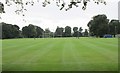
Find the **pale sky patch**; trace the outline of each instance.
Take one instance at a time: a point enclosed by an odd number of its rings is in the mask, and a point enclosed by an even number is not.
[[[73,28],[74,27],[83,27],[83,29],[88,29],[87,24],[92,18],[94,16],[100,14],[106,14],[109,20],[110,19],[118,19],[118,1],[120,0],[105,0],[107,3],[107,5],[101,4],[98,5],[92,2],[92,1],[88,3],[87,9],[85,11],[81,9],[82,7],[82,3],[81,6],[80,4],[78,8],[74,7],[68,11],[62,10],[63,11],[58,10],[61,8],[58,8],[54,2],[53,3],[49,5],[44,8],[41,3],[35,3],[35,5],[33,6],[27,6],[25,7],[29,10],[26,12],[25,13],[25,17],[24,17],[20,15],[15,14],[15,12],[14,12],[16,8],[15,5],[11,6],[12,7],[5,6],[5,9],[6,13],[1,15],[2,16],[2,20],[0,20],[0,22],[4,22],[13,24],[17,24],[21,29],[24,26],[26,26],[30,24],[33,24],[39,26],[44,29],[47,28],[48,28],[52,31],[54,32],[56,30],[57,26],[61,27],[70,26]],[[0,0],[0,2],[2,2],[5,0]],[[26,21],[26,22],[22,20],[25,19]]]

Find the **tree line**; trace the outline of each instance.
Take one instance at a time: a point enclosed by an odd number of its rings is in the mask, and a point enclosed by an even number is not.
[[[58,27],[57,27],[55,32],[52,32],[48,29],[50,28],[46,28],[44,31],[41,27],[31,24],[27,25],[29,26],[24,26],[21,31],[20,28],[18,25],[14,25],[2,22],[1,24],[0,22],[0,27],[2,27],[2,36],[0,38],[4,39],[17,38],[39,38],[54,37],[77,37],[84,36],[79,34],[82,34],[82,29],[83,31],[82,27],[80,27],[80,31],[79,33],[78,29],[74,29],[74,28],[78,28],[79,27],[74,27],[73,29],[74,33],[71,32],[72,28],[69,26],[64,27],[66,28]],[[88,36],[88,32],[86,28],[86,36]]]
[[[78,27],[73,27],[73,29],[69,26],[64,27],[66,28],[58,27],[56,28],[58,29],[56,29],[54,37],[79,37],[88,36],[88,30],[86,28],[84,33],[83,31],[82,33],[83,30],[81,26],[78,31]],[[71,30],[73,30],[73,34],[71,31]]]
[[[89,28],[90,29],[85,29],[84,33],[82,27],[78,28],[79,27],[73,27],[73,29],[70,26],[66,26],[65,28],[61,27],[58,26],[55,31],[56,32],[52,32],[48,29],[50,28],[46,28],[44,31],[41,27],[31,24],[27,25],[29,26],[24,26],[21,31],[20,28],[18,25],[14,25],[2,22],[1,24],[0,22],[0,29],[2,26],[2,36],[0,36],[0,38],[4,39],[17,38],[39,38],[54,37],[78,37],[76,38],[83,37],[93,36],[98,37],[102,37],[106,34],[110,34],[115,36],[116,34],[120,34],[120,24],[119,20],[116,20],[114,19],[110,21],[111,20],[107,19],[107,16],[103,14],[104,15],[98,15],[93,17],[92,20],[89,21],[87,25]],[[73,34],[72,31],[72,29],[73,30]]]

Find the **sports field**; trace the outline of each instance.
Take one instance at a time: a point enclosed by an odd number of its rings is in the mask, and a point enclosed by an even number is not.
[[[2,57],[3,67],[3,71],[114,71],[118,70],[118,39],[116,38],[94,38],[82,38],[78,39],[74,38],[41,38],[37,39],[12,39],[2,40],[2,53],[3,59]]]

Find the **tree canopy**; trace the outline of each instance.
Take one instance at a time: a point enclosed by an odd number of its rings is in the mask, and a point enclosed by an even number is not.
[[[71,27],[70,26],[66,26],[65,29],[64,36],[67,37],[71,37]]]
[[[110,21],[109,26],[109,30],[108,30],[110,34],[114,35],[115,37],[115,34],[120,34],[120,24],[119,20],[116,20],[114,19]]]
[[[4,39],[9,38],[19,38],[20,37],[19,33],[20,34],[19,26],[5,23],[1,22],[3,23],[0,23],[0,27],[3,27],[2,28],[2,37],[0,37]],[[1,26],[1,25],[2,25],[3,26]]]
[[[55,37],[62,37],[64,32],[63,33],[64,30],[65,29],[61,27],[57,27],[55,33]]]
[[[91,19],[87,25],[89,27],[89,31],[91,36],[103,37],[105,34],[110,34],[115,36],[116,34],[120,34],[120,30],[119,26],[120,28],[120,24],[119,20],[114,20],[114,19],[109,22],[109,19],[107,19],[107,16],[103,14],[104,15],[98,15],[94,16],[92,20]]]
[[[42,37],[42,35],[44,31],[43,29],[37,26],[30,24],[29,25],[22,28],[22,33],[23,37],[28,38],[33,38],[38,37],[36,38]]]
[[[108,20],[106,15],[102,14],[104,15],[98,15],[93,17],[93,21],[92,19],[88,24],[89,30],[90,28],[91,35],[96,35],[98,37],[99,36],[103,36],[103,35],[108,33],[108,24],[109,20]]]
[[[23,13],[25,11],[27,11],[26,7],[24,6],[28,5],[35,6],[33,5],[37,2],[42,2],[42,6],[45,7],[48,5],[53,3],[54,2],[59,9],[60,7],[60,11],[61,10],[65,9],[63,10],[67,11],[73,8],[73,6],[78,7],[80,6],[80,3],[84,5],[81,7],[84,11],[86,9],[87,5],[90,1],[94,1],[94,3],[99,4],[101,3],[106,5],[106,1],[102,0],[43,0],[43,2],[40,0],[5,0],[5,3],[0,2],[0,13],[5,13],[4,3],[5,4],[8,6],[10,6],[14,4],[17,5],[18,8],[17,8],[15,12],[18,14]]]
[[[74,37],[78,37],[78,27],[73,27],[73,31],[74,31],[73,35]]]

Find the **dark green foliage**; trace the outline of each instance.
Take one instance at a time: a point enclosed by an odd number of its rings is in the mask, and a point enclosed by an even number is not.
[[[62,37],[63,35],[64,28],[60,27],[57,27],[56,31],[55,32],[55,37]]]
[[[15,25],[9,24],[3,22],[1,23],[2,27],[2,37],[3,39],[12,38],[19,38],[20,33],[19,26]]]
[[[78,35],[78,27],[73,27],[73,32],[74,30],[73,37],[77,37]]]
[[[0,28],[2,28],[2,37],[0,37],[0,38],[4,39],[17,38],[23,38],[21,37],[29,38],[33,38],[38,37],[36,38],[42,37],[44,30],[41,28],[37,26],[31,24],[28,26],[23,27],[21,32],[19,29],[20,29],[19,26],[5,23],[1,22],[3,23],[0,23]]]
[[[65,29],[64,36],[67,37],[71,37],[71,27],[70,26],[66,26]]]
[[[33,38],[38,37],[36,38],[42,37],[43,31],[45,31],[41,28],[37,26],[30,24],[29,25],[22,28],[22,33],[25,38]]]
[[[89,30],[90,30],[90,34],[96,36],[97,37],[101,37],[106,34],[108,34],[108,24],[109,20],[108,20],[106,15],[102,14],[104,15],[98,15],[93,17],[93,21],[92,19],[88,24]]]
[[[103,37],[105,34],[109,34],[114,35],[114,38],[116,34],[120,34],[120,24],[119,20],[111,20],[109,23],[109,18],[108,20],[106,15],[96,15],[98,16],[94,16],[92,21],[91,19],[88,24],[89,30],[91,36]]]
[[[29,38],[28,34],[29,35],[28,31],[28,27],[26,26],[22,28],[22,32],[23,36],[27,38],[28,36]]]
[[[41,28],[37,26],[36,25],[36,31],[37,33],[36,37],[38,37],[42,38],[42,37],[44,30]]]
[[[79,37],[82,37],[83,36],[82,33],[83,30],[81,26],[79,29],[79,30],[78,34],[79,32]]]
[[[111,20],[109,24],[109,33],[115,36],[116,34],[120,34],[120,24],[119,20]]]
[[[29,37],[32,38],[36,37],[37,33],[36,31],[36,27],[34,25],[30,24],[29,24],[28,28],[29,32]]]

